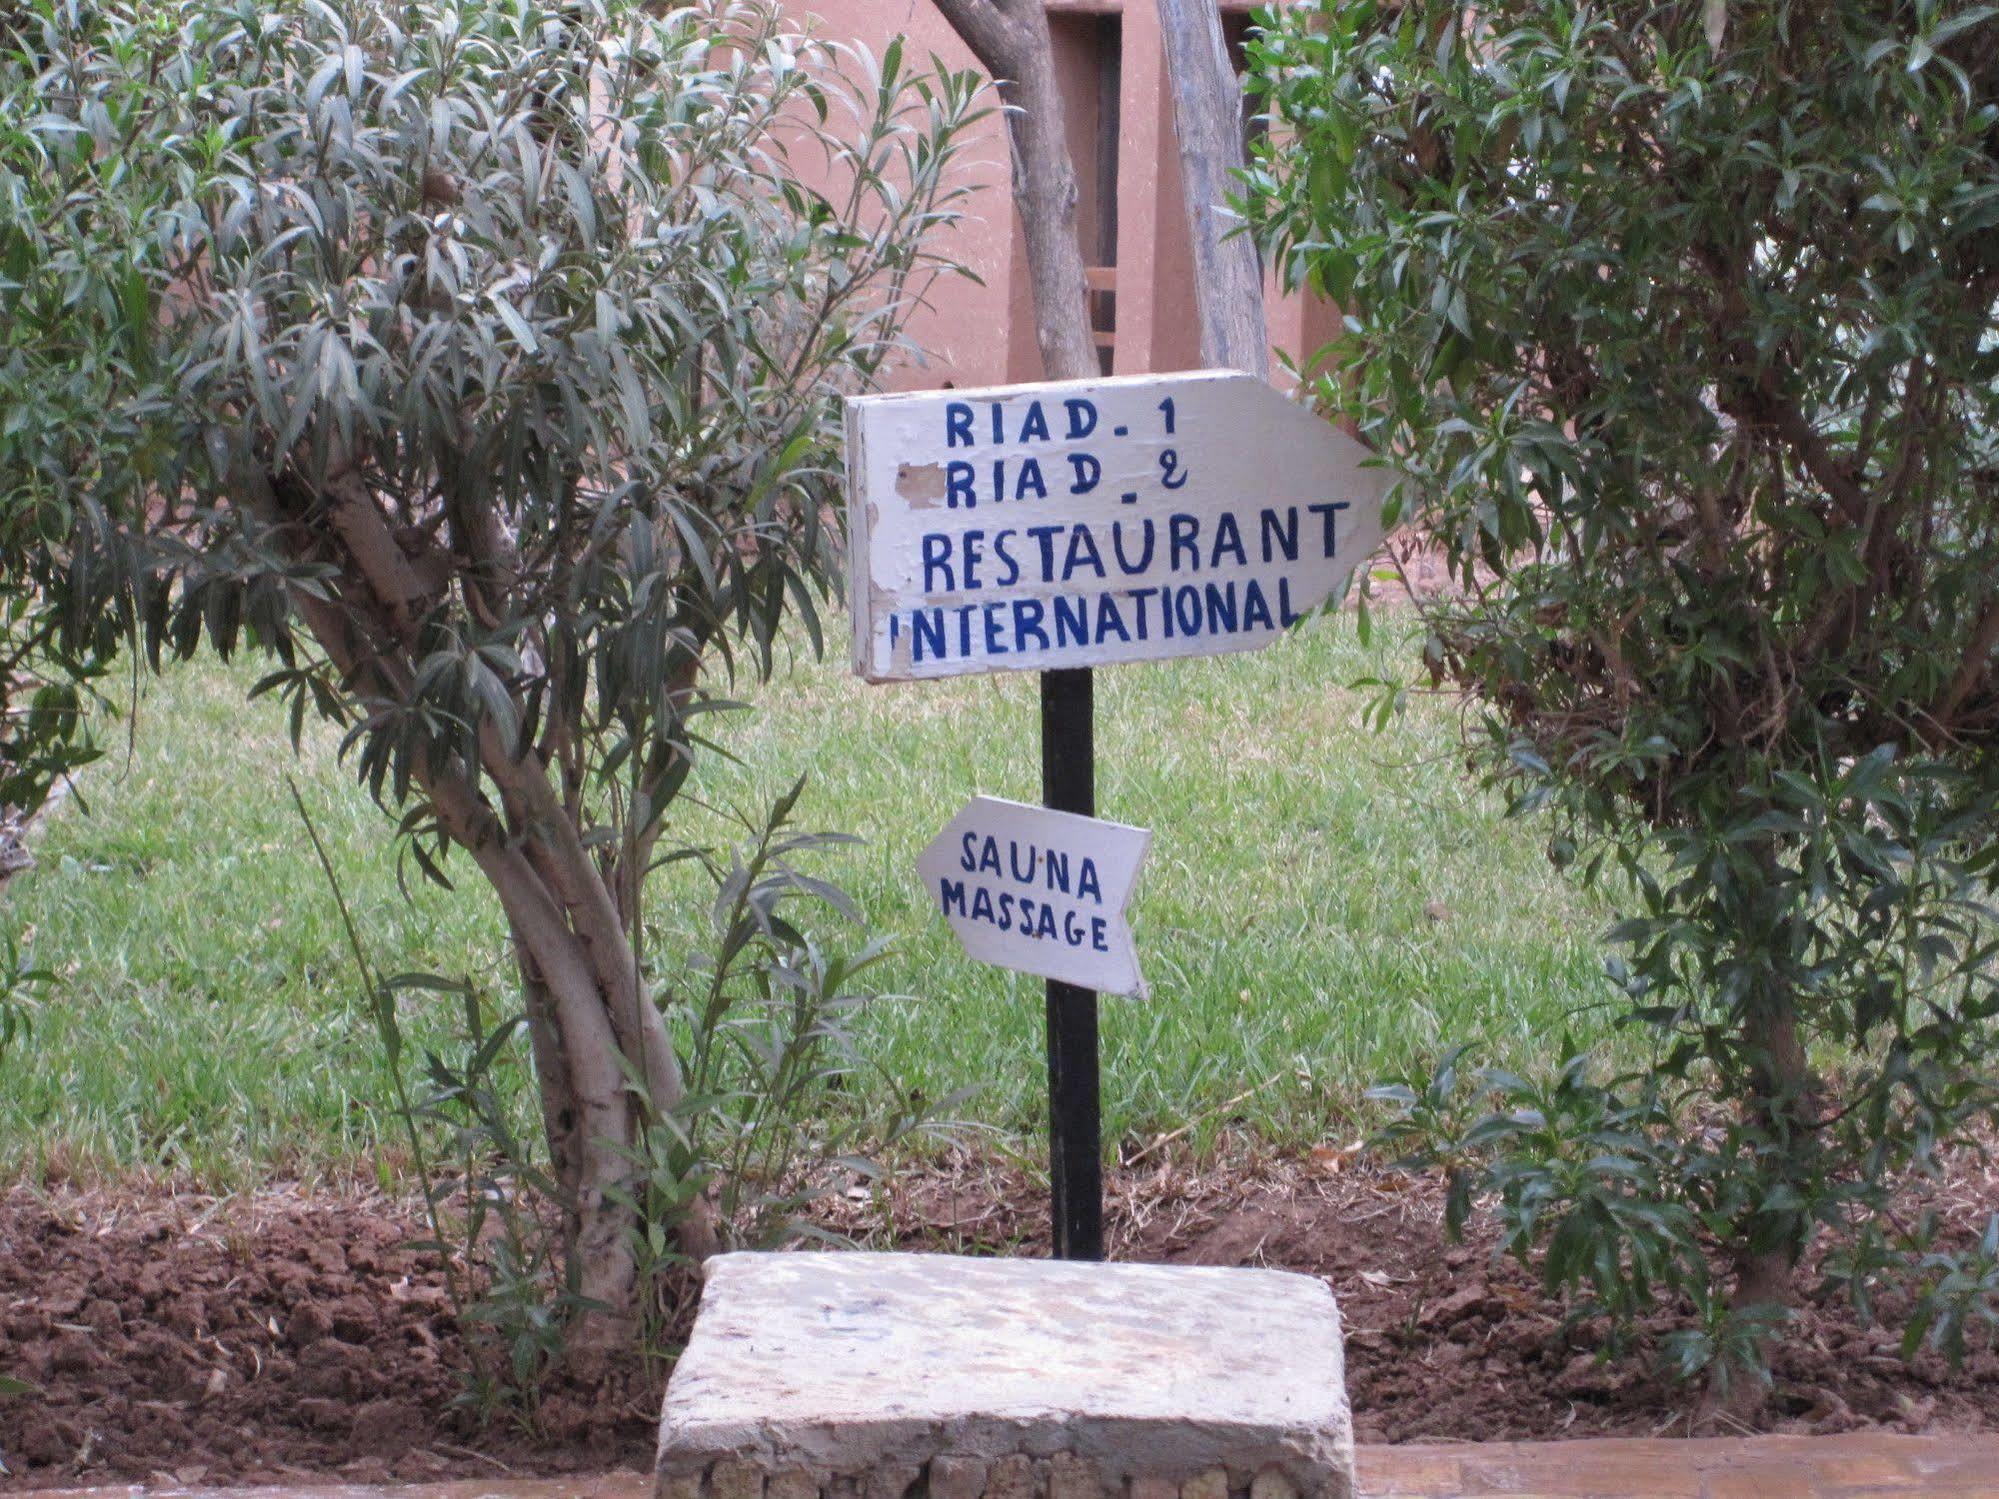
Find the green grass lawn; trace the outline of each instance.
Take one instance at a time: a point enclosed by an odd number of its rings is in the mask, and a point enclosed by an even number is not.
[[[1100,812],[1155,831],[1133,918],[1152,998],[1104,1001],[1105,1126],[1111,1140],[1239,1118],[1283,1143],[1339,1127],[1363,1087],[1456,1039],[1484,1039],[1493,1058],[1519,1067],[1550,1053],[1552,1036],[1601,995],[1596,939],[1607,913],[1547,866],[1534,825],[1508,823],[1462,773],[1452,704],[1423,702],[1385,734],[1360,726],[1364,697],[1343,684],[1394,666],[1412,642],[1386,628],[1368,652],[1341,618],[1256,655],[1106,670],[1098,678]],[[509,972],[496,905],[463,861],[456,893],[399,884],[388,824],[337,763],[334,735],[316,731],[296,762],[277,706],[242,700],[259,667],[202,662],[153,685],[140,705],[134,739],[86,777],[87,812],[72,801],[46,827],[38,870],[15,883],[0,914],[61,981],[0,1073],[0,1161],[29,1176],[172,1170],[224,1187],[270,1175],[342,1173],[380,1158],[387,1084],[371,1028],[359,1009],[337,913],[286,787],[295,772],[375,957],[386,967],[471,975],[505,1001]],[[862,835],[866,845],[823,856],[818,871],[847,886],[895,950],[876,980],[898,996],[862,1018],[863,1043],[883,1076],[937,1097],[964,1085],[979,1089],[962,1113],[1007,1132],[1033,1130],[1042,1112],[1040,983],[968,963],[922,900],[915,855],[974,791],[1035,800],[1039,767],[1033,680],[1009,675],[887,688],[863,685],[840,664],[801,662],[721,732],[741,763],[713,762],[698,777],[704,798],[748,807],[810,771],[805,820]],[[413,1000],[406,1020],[417,1040],[442,1033],[437,1008]],[[669,947],[700,931],[700,913],[667,910]],[[715,837],[711,815],[689,809],[687,837]]]

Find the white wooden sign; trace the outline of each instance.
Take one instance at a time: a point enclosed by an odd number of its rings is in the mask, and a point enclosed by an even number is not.
[[[922,853],[917,864],[929,894],[970,957],[983,962],[1112,994],[1144,996],[1145,988],[1125,911],[1152,836],[1147,830],[982,795],[974,798]]]
[[[1380,543],[1380,504],[1389,480],[1359,443],[1252,376],[1226,370],[871,397],[849,400],[846,411],[855,669],[874,682],[999,670],[1039,670],[1256,649],[1325,601]]]

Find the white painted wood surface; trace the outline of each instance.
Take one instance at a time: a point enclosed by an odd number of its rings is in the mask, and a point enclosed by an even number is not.
[[[1125,912],[1152,836],[1148,830],[997,798],[976,796],[922,853],[917,864],[929,897],[972,959],[1110,994],[1144,996],[1146,990]]]
[[[1201,372],[868,397],[847,403],[854,669],[870,681],[910,680],[998,670],[1041,670],[1259,649],[1325,601],[1379,545],[1387,471],[1367,466],[1368,450],[1258,379],[1232,371]]]

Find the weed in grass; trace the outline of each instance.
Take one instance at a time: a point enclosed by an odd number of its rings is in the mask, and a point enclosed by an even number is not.
[[[532,1143],[511,1128],[496,1080],[507,1078],[508,1047],[523,1024],[519,1016],[489,1027],[484,999],[472,985],[420,972],[383,977],[368,951],[329,854],[295,782],[289,783],[291,796],[339,917],[359,983],[360,998],[374,1026],[394,1100],[391,1115],[407,1143],[431,1236],[412,1245],[439,1257],[446,1293],[465,1340],[469,1363],[462,1401],[482,1423],[510,1409],[533,1431],[543,1383],[562,1350],[564,1327],[577,1299],[571,1286],[554,1291],[559,1242],[544,1210],[556,1197],[554,1183],[536,1162]],[[398,1004],[405,993],[455,1003],[465,1042],[456,1061],[431,1048],[424,1055],[429,1091],[419,1099],[409,1090],[404,1064],[406,1045]],[[444,1134],[455,1173],[441,1171],[426,1137],[434,1130]],[[475,1295],[468,1281],[483,1270],[485,1284]]]

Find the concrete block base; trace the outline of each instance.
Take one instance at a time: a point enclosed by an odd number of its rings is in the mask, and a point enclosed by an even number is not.
[[[1352,1439],[1338,1313],[1329,1290],[1315,1278],[1270,1271],[850,1253],[730,1254],[711,1260],[696,1326],[666,1393],[657,1471],[658,1499],[1349,1499],[1354,1492]]]

